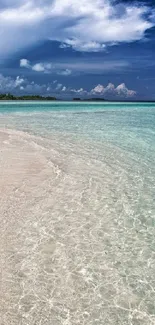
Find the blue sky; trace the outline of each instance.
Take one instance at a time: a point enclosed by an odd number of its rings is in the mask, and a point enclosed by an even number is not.
[[[155,99],[155,0],[149,0],[145,1],[123,0],[34,0],[1,0],[0,5],[0,92],[9,92],[20,95],[27,94],[55,95],[60,98],[85,97],[101,96],[110,99]]]

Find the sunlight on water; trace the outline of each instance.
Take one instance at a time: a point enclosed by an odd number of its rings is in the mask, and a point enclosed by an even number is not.
[[[111,324],[134,325],[155,324],[155,158],[155,105],[147,103],[79,103],[2,103],[0,107],[0,128],[4,130],[1,160],[0,159],[2,173],[1,224],[0,230],[2,251],[1,261],[3,276],[0,309],[2,309],[2,324],[41,325],[45,324],[64,325],[92,325]]]

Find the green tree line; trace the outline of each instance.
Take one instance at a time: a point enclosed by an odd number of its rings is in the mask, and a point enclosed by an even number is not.
[[[0,100],[56,100],[56,98],[54,97],[49,96],[47,97],[42,96],[38,95],[32,95],[16,96],[9,93],[7,94],[0,94]]]

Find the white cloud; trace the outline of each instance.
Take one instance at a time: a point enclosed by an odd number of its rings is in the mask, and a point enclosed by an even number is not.
[[[11,92],[11,93],[19,95],[24,93],[25,94],[46,94],[48,85],[45,84],[41,85],[35,83],[34,81],[30,82],[26,79],[22,78],[18,76],[15,78],[5,76],[7,77],[4,77],[1,73],[0,76],[0,93],[6,93]]]
[[[104,44],[100,44],[99,42],[91,41],[90,42],[82,41],[78,39],[69,39],[67,40],[66,38],[66,44],[63,43],[62,47],[60,44],[60,47],[65,48],[65,46],[68,47],[68,46],[73,48],[74,49],[78,51],[85,52],[96,52],[103,51],[106,47],[106,45]]]
[[[34,1],[32,1],[30,0],[25,3],[26,2],[22,0],[19,5],[18,3],[17,5],[18,6],[13,8],[11,7],[5,8],[0,12],[0,16],[1,22],[2,20],[4,24],[20,26],[25,25],[34,24],[46,17],[46,11],[44,11],[43,7],[37,7],[34,5]]]
[[[32,66],[32,70],[36,71],[37,72],[44,72],[45,71],[45,67],[42,63],[38,63]]]
[[[0,92],[7,92],[15,90],[19,88],[21,88],[19,87],[25,83],[25,79],[21,78],[18,76],[14,79],[10,77],[4,77],[1,73],[0,76]]]
[[[135,91],[131,90],[128,89],[124,83],[123,83],[119,85],[118,85],[115,90],[118,94],[119,95],[125,95],[127,97],[131,97],[135,95],[137,93]]]
[[[77,90],[78,93],[82,93],[85,92],[83,88],[81,88]]]
[[[17,87],[22,85],[25,81],[24,79],[19,77],[18,75],[17,78],[15,80],[15,86]]]
[[[25,59],[21,59],[20,62],[20,67],[29,68],[31,67],[30,64],[29,60]]]
[[[128,89],[125,84],[126,83],[123,83],[119,85],[115,88],[115,86],[111,83],[110,83],[105,87],[100,84],[96,86],[96,87],[91,90],[91,94],[96,95],[108,95],[108,94],[121,97],[134,97],[136,95],[136,91]]]
[[[50,39],[59,41],[63,43],[63,47],[67,44],[76,50],[83,51],[99,51],[104,50],[105,46],[123,42],[130,42],[142,39],[146,31],[155,25],[155,16],[152,11],[151,7],[140,4],[136,1],[131,3],[124,3],[120,4],[116,1],[110,0],[60,0],[42,0],[38,1],[34,0],[27,0],[16,1],[16,6],[11,0],[7,0],[7,6],[0,5],[0,55],[6,56],[40,40]]]
[[[21,59],[20,62],[20,67],[25,68],[27,68],[37,72],[43,72],[48,73],[46,72],[51,72],[53,67],[51,63],[42,63],[42,62],[34,64],[34,65],[31,64],[29,60],[25,59]]]
[[[67,76],[71,75],[72,71],[69,69],[64,69],[66,70],[59,71],[57,74],[64,76]]]
[[[40,72],[48,73],[52,72],[53,68],[52,64],[48,63],[37,63],[35,64],[30,66],[30,67],[33,71]]]
[[[63,49],[70,48],[70,45],[65,43],[61,43],[59,47]]]
[[[83,94],[88,95],[89,95],[89,92],[88,91],[83,89],[84,88],[79,88],[81,89],[70,89],[70,93],[71,92],[81,95],[85,95]]]
[[[107,92],[110,91],[110,92],[115,90],[115,88],[114,84],[110,83],[109,83],[106,88]]]
[[[104,94],[105,90],[104,86],[100,84],[98,84],[94,89],[93,88],[91,92],[93,93],[91,94]]]

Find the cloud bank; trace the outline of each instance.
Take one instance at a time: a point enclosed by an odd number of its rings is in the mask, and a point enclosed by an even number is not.
[[[52,83],[44,84],[38,84],[34,82],[29,82],[28,79],[18,76],[15,78],[9,77],[5,77],[0,73],[0,93],[7,93],[11,92],[11,93],[20,95],[27,94],[39,94],[45,96],[51,95],[56,95],[62,98],[71,98],[76,96],[80,97],[101,97],[106,96],[107,99],[112,97],[119,98],[131,98],[136,95],[136,91],[128,89],[124,83],[121,84],[116,87],[110,82],[106,87],[100,84],[95,86],[93,89],[87,90],[83,88],[75,89],[70,87],[66,87],[64,84],[58,83],[55,79]]]
[[[133,97],[136,95],[136,91],[128,89],[124,83],[121,84],[116,87],[111,83],[110,83],[105,87],[100,84],[95,87],[95,88],[91,90],[91,93],[94,95],[100,95],[98,96],[105,95],[115,95],[121,97],[123,97],[122,96],[126,98]]]
[[[113,0],[63,0],[25,0],[17,1],[7,0],[6,5],[3,1],[0,5],[0,56],[9,55],[30,45],[42,40],[56,40],[62,43],[61,47],[69,46],[78,51],[93,52],[103,51],[106,46],[124,42],[131,42],[143,39],[146,31],[155,25],[155,16],[150,7],[138,2],[127,3]]]

